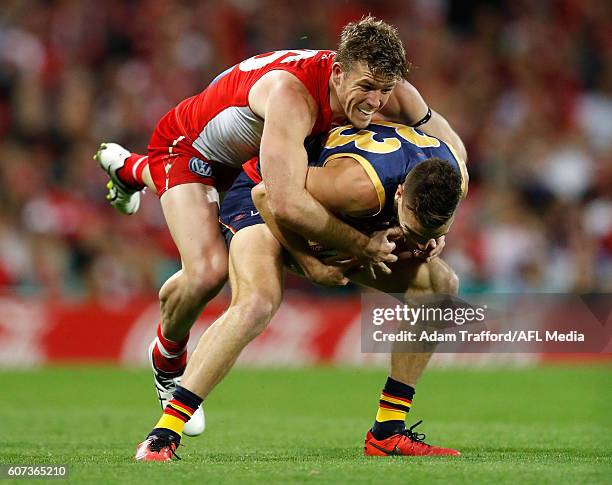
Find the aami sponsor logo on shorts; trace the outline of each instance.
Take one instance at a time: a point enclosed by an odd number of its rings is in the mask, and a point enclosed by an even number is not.
[[[194,173],[203,177],[212,177],[212,168],[210,164],[196,157],[192,157],[189,162],[189,169]]]

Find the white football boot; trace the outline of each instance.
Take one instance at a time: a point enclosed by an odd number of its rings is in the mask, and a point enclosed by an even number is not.
[[[93,158],[99,163],[101,167],[108,175],[110,179],[106,186],[109,191],[107,198],[112,206],[120,212],[129,215],[133,214],[139,209],[140,203],[140,191],[128,188],[120,181],[117,175],[117,171],[124,166],[125,160],[130,156],[131,152],[120,145],[115,143],[102,143]]]
[[[166,373],[156,368],[153,363],[153,351],[157,338],[150,345],[148,351],[148,356],[151,368],[153,373],[156,390],[160,404],[163,410],[172,398],[177,385],[180,385],[182,374],[179,375]],[[198,436],[205,430],[205,416],[201,405],[200,405],[185,426],[182,433],[188,436]]]

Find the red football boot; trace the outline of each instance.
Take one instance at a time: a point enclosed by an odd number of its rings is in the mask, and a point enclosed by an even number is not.
[[[175,452],[181,442],[164,437],[153,435],[147,437],[146,440],[141,443],[137,446],[135,457],[135,461],[171,461],[173,456],[180,460],[180,457]]]
[[[370,431],[367,432],[364,449],[365,456],[391,456],[395,455],[406,456],[457,456],[461,453],[456,450],[434,446],[424,443],[425,435],[414,432],[413,429],[423,421],[420,421],[409,428],[382,440],[376,440]]]

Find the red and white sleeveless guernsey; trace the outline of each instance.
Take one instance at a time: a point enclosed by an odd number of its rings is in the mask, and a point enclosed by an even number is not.
[[[195,182],[214,186],[221,191],[226,190],[240,171],[241,165],[258,154],[263,130],[264,120],[252,112],[248,103],[248,95],[255,82],[268,72],[275,70],[283,70],[290,73],[303,83],[319,107],[316,121],[309,137],[330,131],[332,121],[332,114],[329,102],[329,80],[335,55],[334,51],[293,50],[271,52],[250,58],[220,74],[204,91],[181,102],[160,120],[152,136],[148,149],[151,174],[160,196],[171,187],[182,184]]]

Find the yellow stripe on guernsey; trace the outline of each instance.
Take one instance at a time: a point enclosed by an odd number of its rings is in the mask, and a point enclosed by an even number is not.
[[[379,214],[385,205],[386,197],[385,191],[382,183],[376,171],[369,161],[364,157],[355,153],[338,153],[331,155],[324,161],[323,166],[324,166],[329,162],[336,159],[347,157],[356,160],[363,168],[372,182],[377,193],[379,204],[379,208],[375,215]]]
[[[461,187],[462,199],[467,195],[469,175],[468,176],[467,168],[465,163],[458,155],[454,148],[450,144],[446,143],[447,146],[455,158],[459,167],[461,176]]]
[[[377,422],[383,422],[393,420],[404,421],[407,413],[405,411],[399,410],[390,409],[379,407],[375,418]]]
[[[414,128],[396,123],[391,122],[377,121],[376,124],[395,128],[397,134],[409,142],[421,148],[430,147],[435,147],[440,146],[440,140],[437,138],[423,134],[418,133]],[[460,170],[461,180],[461,187],[462,197],[467,196],[467,191],[469,178],[465,161],[460,157],[455,149],[451,144],[444,142],[444,143],[449,149],[456,160]]]
[[[155,426],[155,428],[164,428],[169,429],[180,435],[182,434],[183,429],[185,425],[184,421],[174,416],[167,414],[163,414],[159,421]]]

